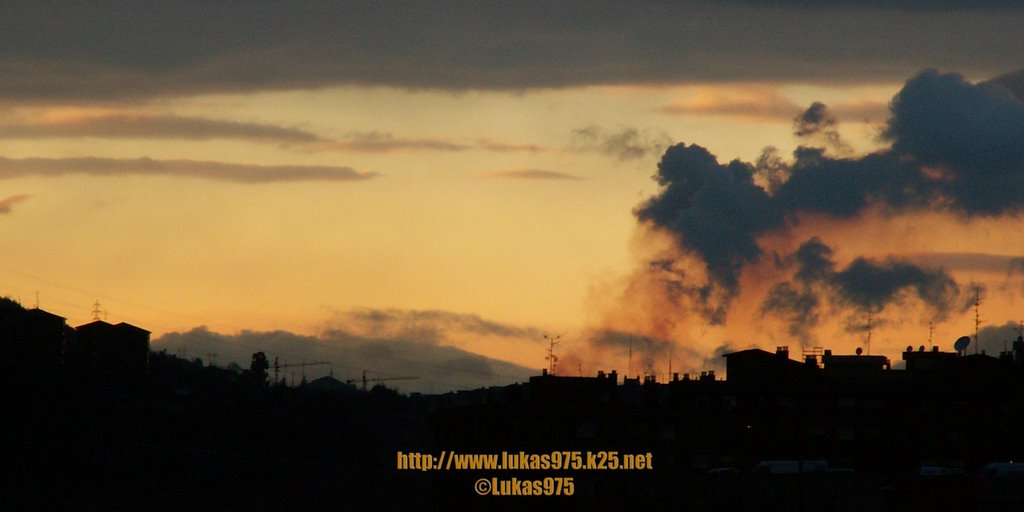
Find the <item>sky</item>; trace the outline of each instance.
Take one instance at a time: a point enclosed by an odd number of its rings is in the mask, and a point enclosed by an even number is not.
[[[152,330],[152,347],[221,365],[242,364],[258,349],[284,362],[331,362],[305,368],[309,378],[331,372],[341,379],[416,377],[388,382],[402,391],[438,392],[521,381],[548,365],[548,338],[555,338],[556,373],[577,375],[615,369],[628,375],[723,370],[723,352],[788,345],[792,354],[822,346],[844,354],[861,347],[897,361],[906,346],[936,345],[943,349],[979,328],[980,350],[999,352],[1024,320],[1024,57],[1024,10],[1014,2],[747,1],[715,2],[301,2],[15,3],[0,20],[0,294],[66,317],[75,326],[100,317]]]

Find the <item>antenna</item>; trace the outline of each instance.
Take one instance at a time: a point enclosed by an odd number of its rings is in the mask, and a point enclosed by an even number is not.
[[[105,312],[101,309],[101,305],[97,298],[93,306],[92,314],[94,321],[99,321],[101,316]]]
[[[565,333],[555,336],[543,335],[544,338],[549,341],[549,347],[547,350],[548,354],[546,358],[549,362],[549,367],[548,371],[549,375],[554,375],[557,363],[557,357],[554,353],[554,347],[558,342],[558,341]]]
[[[954,344],[954,349],[957,351],[958,355],[964,355],[962,354],[970,343],[972,339],[968,336],[963,336],[958,338]]]
[[[934,324],[930,320],[929,325],[929,335],[928,339],[929,343],[929,348],[930,350],[933,346],[933,342]]]
[[[628,374],[632,374],[632,336],[629,337],[628,352]]]
[[[975,354],[979,353],[978,352],[978,343],[979,345],[978,335],[981,322],[980,319],[980,288],[977,286],[975,286],[976,297],[975,306],[975,327],[974,342]]]

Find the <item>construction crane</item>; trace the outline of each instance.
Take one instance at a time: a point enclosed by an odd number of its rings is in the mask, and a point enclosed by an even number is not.
[[[366,375],[366,370],[363,370],[361,380],[362,390],[366,391],[368,382],[381,382],[386,381],[409,380],[415,380],[420,377],[410,376],[386,377],[368,379]],[[348,384],[352,384],[356,382],[356,379],[349,379],[345,381]]]
[[[302,367],[304,372],[304,367],[310,366],[329,365],[333,363],[323,361],[279,364],[279,357],[275,357],[273,366],[274,374],[274,382],[279,382],[279,371],[281,368],[298,367]]]

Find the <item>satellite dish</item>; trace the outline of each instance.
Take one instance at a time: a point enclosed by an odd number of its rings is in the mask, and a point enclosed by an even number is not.
[[[954,344],[954,349],[958,352],[965,350],[971,342],[971,338],[968,336],[961,336]]]

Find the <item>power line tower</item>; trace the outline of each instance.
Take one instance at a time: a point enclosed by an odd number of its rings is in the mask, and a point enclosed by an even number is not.
[[[558,342],[558,340],[565,334],[561,334],[556,336],[552,336],[544,335],[544,338],[549,341],[549,345],[546,358],[549,362],[548,375],[554,375],[556,370],[557,362],[557,357],[554,353],[554,347]]]
[[[99,304],[99,299],[96,299],[96,302],[92,304],[92,316],[93,322],[100,321],[102,318],[104,322],[106,318],[111,312],[103,308]]]

